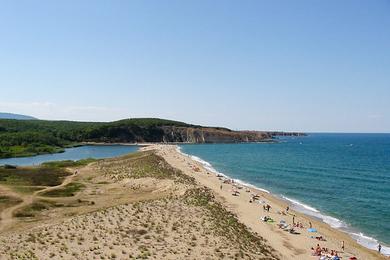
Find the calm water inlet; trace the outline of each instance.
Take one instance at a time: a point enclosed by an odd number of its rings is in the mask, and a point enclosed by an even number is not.
[[[8,164],[13,165],[21,166],[38,165],[50,161],[73,160],[79,160],[89,158],[93,158],[98,159],[115,157],[123,155],[134,152],[138,150],[138,146],[114,145],[88,145],[84,146],[65,149],[65,152],[61,153],[39,155],[30,157],[10,158],[4,159],[0,159],[0,165]]]

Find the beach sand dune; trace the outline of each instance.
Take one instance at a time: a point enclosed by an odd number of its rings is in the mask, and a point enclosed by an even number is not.
[[[84,167],[77,169],[77,173],[66,179],[66,183],[28,195],[31,201],[28,205],[23,204],[12,214],[13,226],[5,226],[0,236],[0,259],[224,259],[280,259],[280,254],[272,248],[262,236],[253,232],[245,225],[240,222],[235,214],[227,210],[211,189],[199,184],[194,178],[173,167],[153,151],[145,151],[120,158],[102,160]],[[79,187],[80,189],[70,194],[66,193],[69,187]]]

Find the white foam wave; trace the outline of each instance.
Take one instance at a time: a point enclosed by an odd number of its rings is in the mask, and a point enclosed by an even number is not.
[[[220,175],[226,178],[234,180],[234,182],[250,188],[253,188],[257,190],[262,191],[266,193],[271,193],[267,190],[262,188],[260,188],[254,185],[250,184],[238,179],[233,179],[228,176],[225,174],[216,170],[210,163],[196,156],[187,154],[183,152],[182,153],[181,147],[177,146],[177,149],[176,149],[179,153],[192,159],[193,160],[198,162],[201,163],[204,168],[213,173],[217,175]]]
[[[318,213],[319,211],[316,209],[300,202],[296,200],[283,196],[282,196],[284,199],[290,201],[292,204],[298,206],[296,207],[301,207],[305,209],[310,210],[310,211]]]
[[[360,232],[359,233],[355,233],[351,232],[350,235],[360,244],[366,247],[367,248],[374,250],[378,250],[378,247],[379,241],[374,238],[367,236]],[[381,253],[386,256],[390,256],[390,247],[382,245]]]
[[[377,250],[378,248],[379,241],[371,237],[367,236],[360,232],[358,233],[352,232],[350,227],[344,222],[334,217],[322,214],[321,212],[313,207],[309,206],[294,199],[289,198],[282,195],[282,198],[292,203],[294,209],[298,211],[307,215],[312,216],[316,218],[321,220],[331,226],[332,228],[339,229],[351,235],[357,242],[365,247],[373,250]],[[390,256],[390,247],[382,245],[381,253],[387,256]]]
[[[266,193],[271,193],[267,190],[262,188],[260,188],[254,185],[250,184],[238,179],[233,179],[235,182],[247,187],[255,189]]]
[[[341,228],[347,228],[347,224],[340,220],[336,218],[329,216],[320,214],[323,216],[323,221],[329,225],[334,228],[340,229]]]
[[[307,205],[297,200],[282,196],[283,199],[287,200],[292,203],[294,209],[307,215],[312,216],[316,218],[321,220],[329,225],[333,228],[338,228],[336,229],[342,228],[346,228],[347,224],[340,220],[334,217],[322,214],[320,211],[313,207]]]
[[[316,218],[321,220],[329,225],[333,228],[340,229],[345,232],[349,233],[358,243],[370,249],[376,250],[379,242],[375,239],[371,237],[367,236],[362,233],[351,232],[346,223],[334,217],[322,214],[320,211],[315,208],[305,204],[297,200],[282,196],[282,198],[288,201],[292,204],[294,209],[298,211],[307,215],[312,216]],[[222,173],[217,171],[210,163],[196,156],[187,154],[181,151],[181,147],[177,146],[177,151],[181,154],[190,158],[202,164],[204,168],[211,172],[231,179],[230,177]],[[252,188],[268,193],[270,193],[268,190],[261,188],[238,179],[233,179],[235,182],[247,187]],[[387,256],[390,256],[390,247],[382,245],[381,253]]]
[[[217,171],[210,163],[194,155],[190,155],[183,152],[182,153],[181,147],[177,146],[176,150],[181,154],[187,157],[188,157],[194,161],[199,162],[204,168],[213,173],[216,174],[223,175],[221,176],[227,177],[226,175],[222,173]]]

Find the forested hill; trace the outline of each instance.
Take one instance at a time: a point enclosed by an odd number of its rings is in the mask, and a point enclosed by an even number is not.
[[[214,143],[251,142],[263,141],[272,138],[274,133],[250,131],[233,131],[226,128],[210,127],[205,127],[188,124],[182,122],[152,118],[140,118],[136,119],[128,119],[112,122],[85,122],[63,121],[27,120],[18,120],[0,119],[0,158],[20,156],[29,156],[37,154],[60,152],[65,148],[86,142],[127,143],[160,142]]]
[[[31,116],[23,115],[19,114],[7,113],[0,112],[0,119],[9,119],[26,120],[30,120],[37,119]]]

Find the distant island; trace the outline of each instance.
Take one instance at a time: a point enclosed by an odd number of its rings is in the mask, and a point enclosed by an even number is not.
[[[0,119],[8,119],[25,120],[33,120],[37,119],[37,118],[30,116],[18,114],[8,113],[0,112]]]
[[[62,152],[66,148],[84,144],[89,142],[102,143],[226,143],[259,142],[269,141],[278,135],[305,135],[302,133],[291,133],[259,131],[234,131],[226,128],[218,127],[210,127],[188,124],[183,122],[154,118],[136,118],[132,119],[126,119],[113,122],[86,122],[64,121],[28,120],[0,119],[0,158],[31,156],[39,154]]]

